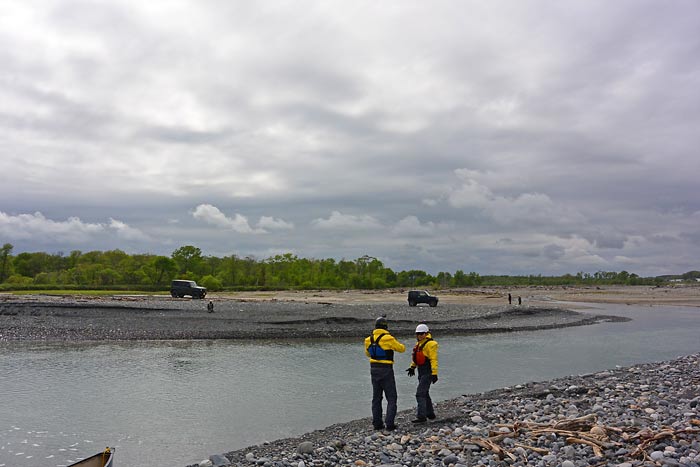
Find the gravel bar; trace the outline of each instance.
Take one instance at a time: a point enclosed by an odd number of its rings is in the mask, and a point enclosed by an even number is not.
[[[357,338],[367,336],[377,316],[386,315],[393,333],[401,337],[411,337],[417,323],[425,322],[439,335],[457,335],[543,329],[585,325],[607,320],[627,320],[619,317],[594,315],[550,306],[525,306],[461,304],[442,304],[433,308],[425,306],[410,307],[405,303],[345,303],[268,300],[215,299],[213,313],[207,313],[207,300],[175,299],[163,296],[113,297],[29,296],[0,295],[0,341],[168,340],[185,339]]]

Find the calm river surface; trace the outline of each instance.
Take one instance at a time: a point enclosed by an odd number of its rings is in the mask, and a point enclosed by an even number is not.
[[[370,416],[371,391],[368,367],[360,339],[342,342],[305,341],[276,342],[189,341],[74,344],[0,343],[0,467],[60,467],[110,446],[116,447],[116,464],[125,467],[181,467],[224,452],[283,437],[295,436],[336,423]],[[700,309],[683,307],[645,307],[618,305],[596,305],[592,312],[632,317],[633,321],[552,330],[460,337],[434,337],[440,342],[440,380],[431,390],[434,401],[511,385],[671,358],[700,351]],[[396,369],[399,394],[399,410],[414,407],[415,378],[404,377],[411,354],[398,354]]]

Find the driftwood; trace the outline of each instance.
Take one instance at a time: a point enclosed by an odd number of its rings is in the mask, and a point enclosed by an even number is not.
[[[588,414],[581,417],[557,421],[553,424],[549,423],[549,424],[530,422],[523,422],[517,421],[511,424],[496,424],[497,427],[504,427],[508,428],[512,431],[517,431],[521,428],[532,429],[542,428],[559,429],[569,431],[588,431],[596,425],[597,417],[595,414]]]
[[[620,443],[607,442],[607,436],[604,437],[596,435],[590,433],[562,430],[552,428],[550,429],[542,429],[530,432],[530,436],[538,436],[543,434],[552,433],[562,436],[579,438],[584,440],[588,443],[592,443],[604,448],[608,448],[620,445]]]
[[[496,444],[492,441],[487,438],[481,439],[472,439],[471,442],[491,451],[495,453],[502,461],[506,456],[515,461],[517,458],[517,456],[504,448]]]
[[[675,429],[669,427],[665,427],[662,431],[655,433],[651,432],[650,430],[646,431],[643,430],[629,438],[632,439],[638,438],[639,439],[645,438],[636,448],[631,454],[632,458],[641,454],[644,458],[648,459],[649,457],[646,450],[650,445],[661,439],[668,438],[676,438],[680,435],[687,434],[695,434],[700,433],[700,429],[696,429],[688,427],[687,428]]]
[[[544,455],[548,454],[549,450],[532,446],[519,443],[514,443],[515,447],[520,447],[527,450],[530,450],[539,454]]]
[[[555,423],[552,428],[556,429],[560,429],[570,431],[590,431],[592,427],[596,425],[597,416],[593,414],[589,414],[584,416],[569,420],[562,420]]]
[[[603,452],[597,443],[585,439],[570,437],[565,440],[569,444],[584,444],[588,445],[592,448],[595,455],[599,457],[603,457]]]
[[[496,454],[502,460],[507,457],[514,461],[518,456],[499,444],[504,438],[514,438],[523,434],[531,438],[536,438],[543,435],[553,434],[565,437],[568,444],[582,444],[591,447],[595,456],[604,458],[604,450],[624,445],[623,443],[610,440],[609,435],[614,435],[626,443],[639,443],[630,454],[631,457],[641,456],[647,460],[651,460],[646,449],[660,439],[669,438],[675,438],[682,435],[700,433],[700,428],[692,428],[700,425],[700,419],[694,419],[690,420],[691,427],[676,429],[669,427],[664,427],[656,433],[647,427],[633,434],[629,434],[629,428],[622,428],[597,424],[597,417],[593,413],[573,419],[561,420],[551,424],[517,421],[511,424],[498,424],[494,426],[508,428],[509,432],[490,431],[488,438],[465,438],[463,442],[477,445]],[[550,454],[548,449],[514,442],[515,447],[532,451],[541,455]],[[603,461],[598,465],[604,465],[608,461]]]
[[[501,459],[508,457],[513,460],[518,459],[515,454],[497,443],[506,438],[511,438],[525,432],[532,438],[551,433],[567,437],[567,442],[577,442],[589,445],[593,448],[596,455],[602,455],[601,447],[606,448],[613,445],[588,432],[595,425],[597,418],[593,413],[576,419],[561,420],[553,424],[543,424],[531,422],[516,422],[512,424],[499,424],[495,426],[508,428],[509,432],[489,432],[488,438],[470,438],[464,441],[475,444],[496,454]],[[527,449],[542,455],[548,454],[549,450],[528,445],[515,443],[515,447]],[[579,430],[587,430],[585,433]]]

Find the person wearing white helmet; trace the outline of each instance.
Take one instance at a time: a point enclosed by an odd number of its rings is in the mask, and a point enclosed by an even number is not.
[[[375,328],[370,336],[365,339],[365,355],[369,357],[372,387],[373,387],[372,409],[373,425],[375,429],[380,430],[385,428],[390,431],[396,430],[395,419],[397,408],[397,392],[393,368],[395,350],[401,353],[405,352],[405,346],[388,333],[388,322],[385,316],[381,316],[375,320]],[[387,402],[386,419],[382,420],[382,403],[383,395],[386,396]]]
[[[415,330],[417,342],[413,349],[411,366],[406,370],[409,377],[415,376],[416,367],[418,370],[418,385],[416,393],[417,408],[416,419],[412,420],[412,423],[426,423],[428,419],[435,419],[435,414],[433,405],[429,393],[430,385],[435,384],[438,380],[438,343],[433,339],[427,324],[420,323]]]

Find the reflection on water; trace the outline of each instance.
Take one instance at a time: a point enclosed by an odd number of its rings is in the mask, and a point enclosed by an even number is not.
[[[368,368],[360,337],[342,342],[304,341],[235,342],[227,341],[134,342],[95,344],[57,344],[11,343],[0,345],[2,384],[0,392],[0,467],[61,466],[101,450],[106,446],[116,446],[119,465],[182,466],[222,452],[317,429],[338,422],[370,416],[371,391]],[[662,360],[700,351],[697,308],[601,306],[600,313],[631,316],[633,321],[545,331],[440,338],[440,381],[430,392],[436,400],[521,383],[649,361]],[[410,359],[409,352],[397,356],[397,377],[400,410],[414,407],[415,380],[403,376]]]

